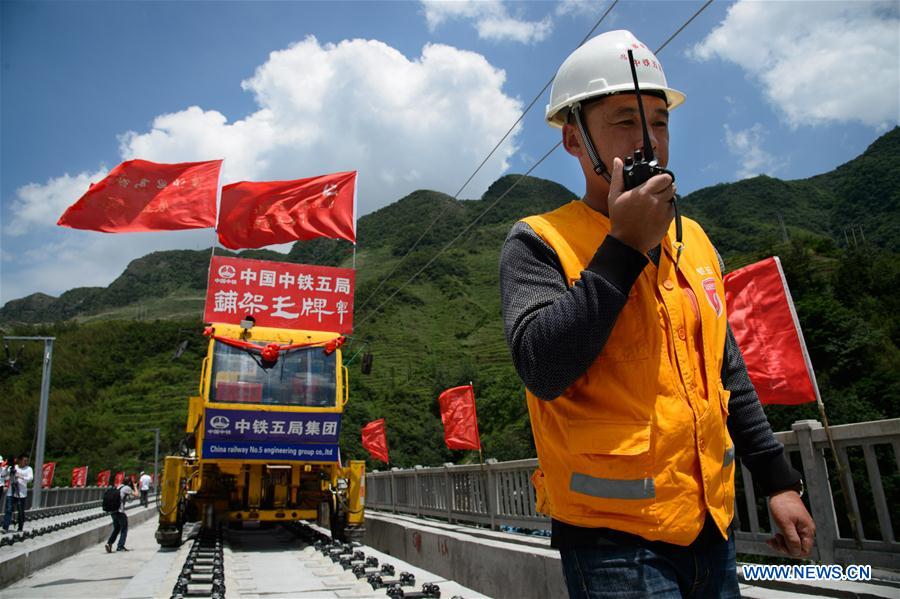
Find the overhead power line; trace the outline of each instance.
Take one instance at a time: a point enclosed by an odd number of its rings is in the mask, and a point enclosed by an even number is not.
[[[403,289],[429,267],[433,262],[471,229],[488,212],[561,145],[563,141],[559,141],[529,168],[525,173],[521,175],[495,200],[458,234],[446,244],[424,265],[408,279],[394,290],[384,301],[355,323],[357,326],[367,321]],[[449,208],[449,203],[431,223],[398,263],[369,296],[360,308],[364,307],[381,287],[394,273],[425,236]],[[506,138],[552,82],[552,78],[549,82],[533,100],[522,114],[467,181],[457,192],[457,196],[484,165],[493,153]],[[660,47],[653,52],[657,55],[670,43],[698,16],[714,1],[708,0],[675,31]],[[615,0],[578,46],[579,47],[585,42],[619,1]]]
[[[543,87],[534,97],[525,109],[494,146],[474,171],[460,187],[453,196],[454,200],[458,199],[462,192],[480,171],[499,148],[506,140],[553,82],[554,77],[551,77]],[[369,293],[366,299],[358,309],[360,313],[380,289],[393,275],[406,259],[454,204],[448,202],[391,270],[379,283],[373,291]],[[584,44],[617,4],[619,0],[614,1],[583,38],[576,48]]]
[[[488,212],[510,192],[527,176],[559,147],[563,141],[559,141],[536,162],[531,166],[527,172],[517,178],[515,182],[508,188],[484,210],[474,219],[456,236],[442,248],[424,265],[406,281],[402,284],[386,299],[362,319],[356,323],[357,326],[367,320],[396,295],[401,290],[425,270],[442,254],[459,239],[464,235]]]

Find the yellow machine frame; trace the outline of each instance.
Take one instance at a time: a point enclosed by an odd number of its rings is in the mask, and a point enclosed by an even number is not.
[[[341,349],[336,349],[336,398],[332,407],[210,402],[209,397],[216,340],[211,337],[201,371],[199,394],[189,399],[186,427],[187,438],[182,447],[182,455],[166,457],[161,484],[159,528],[156,537],[161,546],[179,545],[184,522],[202,520],[208,527],[224,521],[232,525],[244,522],[282,522],[305,519],[313,520],[330,527],[334,536],[341,540],[360,537],[364,529],[365,461],[352,461],[344,468],[339,462],[283,459],[239,459],[205,458],[202,451],[205,432],[204,417],[207,408],[289,414],[342,413],[349,400],[349,384],[347,367],[343,366]],[[216,336],[249,342],[272,342],[284,345],[301,343],[323,344],[338,337],[337,333],[254,327],[246,329],[236,325],[216,324],[211,329]]]

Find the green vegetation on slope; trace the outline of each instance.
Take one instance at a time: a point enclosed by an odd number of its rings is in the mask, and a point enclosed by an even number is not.
[[[375,357],[372,375],[361,376],[358,357],[351,365],[351,401],[343,423],[342,450],[344,457],[363,457],[358,430],[368,420],[386,417],[392,466],[431,465],[474,458],[471,453],[446,451],[436,403],[439,390],[472,381],[475,385],[485,457],[512,459],[534,456],[523,388],[511,365],[499,311],[498,254],[510,226],[520,217],[549,210],[574,198],[571,192],[552,182],[527,177],[448,250],[377,312],[373,312],[518,178],[509,175],[498,180],[480,200],[458,201],[437,192],[419,191],[359,220],[355,338],[344,354],[350,357],[365,346]],[[682,199],[685,211],[705,225],[730,269],[773,253],[782,257],[832,424],[893,417],[900,413],[899,320],[895,290],[900,284],[897,224],[900,130],[883,136],[862,156],[833,172],[797,182],[762,177],[700,190]],[[37,295],[7,304],[0,312],[0,323],[35,322],[77,318],[82,324],[43,325],[59,337],[54,364],[48,456],[68,466],[89,463],[93,473],[118,461],[136,465],[153,458],[149,434],[135,432],[152,420],[164,427],[164,448],[176,445],[185,416],[187,396],[197,387],[202,346],[199,317],[209,252],[155,253],[133,262],[119,280],[106,289],[72,290],[57,300]],[[0,375],[4,412],[20,424],[0,428],[0,452],[27,447],[33,434],[40,374],[36,348],[31,348],[23,376]],[[343,241],[319,240],[294,246],[287,261],[350,266],[353,248]],[[766,408],[775,429],[785,431],[796,418],[817,418],[815,408],[810,406]],[[385,285],[376,288],[433,219],[446,209],[440,221]],[[845,242],[843,231],[849,225],[861,227],[867,241]],[[190,351],[174,362],[170,355],[185,336],[191,336]],[[286,259],[271,252],[242,253],[247,257]],[[884,188],[876,194],[870,172],[879,172]],[[139,316],[140,322],[108,320]],[[81,305],[66,301],[77,295]]]

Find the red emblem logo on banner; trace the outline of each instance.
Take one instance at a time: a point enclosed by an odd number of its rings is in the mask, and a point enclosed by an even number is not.
[[[351,269],[243,259],[216,256],[211,260],[204,317],[206,322],[237,324],[250,315],[258,326],[346,333],[352,332],[354,280],[356,272]]]
[[[723,304],[717,292],[714,278],[707,278],[701,281],[707,298],[710,304],[718,316],[721,316],[723,311]]]

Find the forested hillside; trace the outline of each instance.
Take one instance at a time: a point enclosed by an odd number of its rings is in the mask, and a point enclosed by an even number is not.
[[[480,200],[458,201],[436,192],[421,190],[359,220],[355,333],[345,356],[364,348],[375,355],[372,375],[361,375],[358,358],[351,365],[351,402],[343,422],[342,452],[345,457],[363,457],[358,430],[367,420],[386,417],[392,465],[435,464],[472,457],[444,449],[436,398],[442,388],[474,382],[485,457],[512,459],[534,456],[522,387],[511,365],[499,315],[498,254],[508,229],[521,216],[551,209],[575,198],[574,194],[553,182],[527,177],[492,209],[486,210],[519,176],[499,178]],[[684,212],[703,223],[730,269],[774,253],[782,257],[832,424],[900,416],[900,303],[894,290],[900,288],[900,130],[895,129],[876,141],[865,154],[833,171],[804,180],[787,181],[762,177],[701,189],[681,199]],[[0,308],[0,321],[6,332],[56,334],[47,458],[59,461],[64,472],[73,465],[89,464],[92,473],[104,468],[133,468],[153,460],[151,426],[162,426],[165,451],[181,438],[188,396],[196,389],[205,342],[200,320],[209,250],[158,252],[134,261],[110,287],[74,289],[55,299],[38,293]],[[0,453],[23,450],[32,444],[40,378],[39,347],[26,347],[20,375],[0,368],[0,407],[6,418],[0,430]],[[242,256],[350,266],[352,248],[345,242],[322,240],[296,245],[287,257],[269,252],[246,252]],[[775,429],[785,430],[795,418],[817,418],[814,406],[767,408]],[[406,287],[396,290],[483,212],[477,223]],[[402,264],[399,260],[439,214],[439,222]],[[175,349],[188,339],[188,351],[173,360]],[[379,281],[396,268],[387,284]]]

